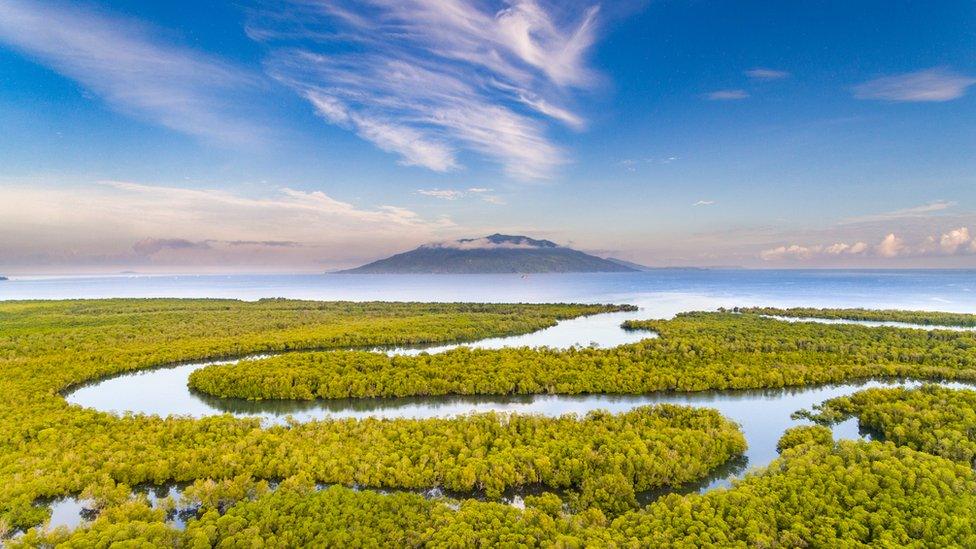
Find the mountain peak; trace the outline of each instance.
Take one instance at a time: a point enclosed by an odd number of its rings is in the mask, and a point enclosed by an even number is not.
[[[422,273],[503,273],[588,272],[624,272],[637,270],[632,267],[598,257],[545,240],[535,239],[526,236],[495,233],[484,237],[462,239],[425,244],[413,250],[382,259],[341,273],[383,274]]]

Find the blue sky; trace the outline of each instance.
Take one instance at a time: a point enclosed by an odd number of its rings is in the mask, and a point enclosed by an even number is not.
[[[521,233],[652,265],[737,265],[755,267],[976,267],[976,3],[960,2],[595,2],[380,0],[185,2],[36,2],[9,0],[0,5],[0,268],[11,273],[150,271],[312,271],[349,266],[425,242],[501,232]]]

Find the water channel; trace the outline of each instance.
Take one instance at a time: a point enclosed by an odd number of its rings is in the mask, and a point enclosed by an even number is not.
[[[792,412],[809,408],[826,400],[874,387],[920,385],[913,381],[869,380],[830,385],[758,390],[705,391],[688,393],[662,392],[638,395],[587,394],[575,395],[458,396],[300,401],[252,401],[217,398],[191,392],[186,384],[190,372],[209,364],[237,362],[237,360],[190,363],[141,371],[103,379],[74,388],[64,396],[69,403],[114,413],[134,413],[198,417],[227,413],[238,416],[259,417],[267,424],[283,423],[287,420],[308,421],[342,418],[418,418],[447,417],[488,411],[545,415],[582,414],[599,409],[619,413],[641,406],[664,403],[713,408],[740,425],[748,443],[748,448],[743,458],[731,462],[704,481],[684,487],[681,491],[705,491],[724,486],[751,469],[764,467],[777,456],[776,443],[786,429],[807,422],[791,419]],[[652,333],[622,330],[619,325],[625,320],[647,318],[646,311],[603,314],[563,321],[552,327],[528,334],[425,348],[374,349],[392,354],[436,353],[463,346],[475,348],[592,346],[607,348],[632,343],[656,335]],[[53,515],[48,527],[61,525],[74,526],[91,517],[85,502],[73,497],[52,502]],[[856,418],[833,426],[835,439],[871,438],[871,434],[860,430]],[[827,320],[823,323],[847,322],[867,325],[925,329],[947,329],[939,326],[922,326],[900,323]],[[152,502],[167,495],[179,498],[179,487],[168,486],[145,490]],[[514,493],[508,500],[517,505],[522,498]],[[971,387],[960,383],[946,383],[950,388]],[[184,519],[177,512],[173,521],[180,526]],[[814,319],[787,319],[797,321]]]

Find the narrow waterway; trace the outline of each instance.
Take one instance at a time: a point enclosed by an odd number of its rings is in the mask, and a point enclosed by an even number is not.
[[[128,412],[165,416],[178,415],[197,417],[226,413],[260,417],[269,423],[283,423],[289,415],[300,422],[331,417],[364,417],[370,415],[386,417],[429,417],[487,410],[499,405],[498,398],[485,400],[479,409],[460,400],[454,407],[437,399],[430,399],[429,406],[424,406],[423,400],[415,400],[400,413],[395,411],[407,405],[403,400],[355,399],[339,401],[253,401],[214,398],[190,391],[186,383],[191,372],[208,365],[234,363],[240,360],[221,360],[196,362],[140,371],[102,379],[74,388],[64,396],[69,403],[120,414]],[[657,336],[651,332],[622,330],[620,326],[626,320],[642,318],[640,310],[596,315],[561,321],[554,326],[523,335],[489,338],[470,342],[441,345],[375,349],[370,350],[392,354],[411,355],[442,352],[464,346],[482,349],[495,349],[509,347],[547,347],[561,349],[577,346],[590,346],[610,348]],[[265,357],[268,355],[256,355],[242,360]]]

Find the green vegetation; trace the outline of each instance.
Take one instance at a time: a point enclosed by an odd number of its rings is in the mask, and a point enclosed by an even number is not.
[[[635,492],[702,478],[745,448],[740,431],[716,412],[676,406],[643,407],[623,414],[594,413],[582,418],[486,414],[430,420],[331,420],[264,428],[257,420],[220,416],[201,419],[110,414],[68,405],[58,393],[73,385],[107,375],[179,361],[262,352],[445,342],[530,331],[564,318],[610,310],[601,306],[333,303],[268,300],[252,303],[222,300],[103,300],[0,303],[0,388],[5,398],[0,411],[0,533],[42,523],[48,515],[43,500],[75,493],[95,503],[99,518],[77,531],[32,529],[8,546],[103,547],[119,542],[126,546],[207,547],[270,546],[733,546],[976,546],[976,476],[971,466],[974,393],[927,388],[913,393],[864,393],[821,409],[825,419],[854,413],[887,436],[888,442],[833,442],[824,426],[790,429],[778,444],[782,455],[765,469],[706,495],[667,495],[639,509]],[[316,382],[304,388],[312,395],[617,392],[773,387],[881,376],[976,379],[976,333],[782,322],[752,314],[691,313],[667,321],[629,322],[628,328],[656,330],[662,337],[615,349],[457,351],[433,356],[396,357],[352,351],[298,352],[232,367],[246,373],[256,364],[277,381],[279,369],[305,368]],[[423,489],[438,486],[494,498],[511,487],[550,490],[525,499],[525,510],[489,500],[428,498],[409,492],[384,493],[339,486],[317,491],[318,482],[398,489]],[[184,499],[201,510],[181,532],[165,521],[173,501],[154,508],[132,486],[187,482]],[[261,377],[244,377],[250,397],[264,396]]]
[[[399,420],[339,420],[263,428],[258,421],[220,417],[198,420],[131,417],[119,422],[89,422],[82,428],[49,428],[37,434],[37,441],[19,454],[19,469],[43,473],[37,478],[19,478],[17,484],[4,487],[0,493],[15,500],[81,492],[86,489],[113,490],[118,485],[160,484],[206,478],[219,479],[247,475],[268,480],[306,474],[319,482],[375,487],[423,489],[439,485],[453,491],[482,493],[496,499],[507,489],[537,485],[552,489],[573,489],[588,497],[590,478],[610,475],[619,480],[633,503],[634,492],[695,481],[745,450],[745,442],[737,427],[712,410],[662,406],[638,409],[619,415],[593,413],[580,420],[573,415],[559,418],[486,414],[449,419]]]
[[[217,417],[198,421],[185,418],[123,417],[70,406],[57,394],[66,388],[93,378],[185,360],[283,350],[446,342],[525,332],[552,325],[559,319],[615,309],[609,306],[349,303],[327,303],[275,300],[250,303],[228,300],[84,300],[78,301],[0,302],[0,386],[5,402],[0,409],[0,527],[25,527],[42,522],[49,511],[35,505],[35,500],[114,486],[236,476],[247,473],[260,478],[286,476],[302,467],[315,468],[321,464],[299,451],[298,443],[311,448],[317,444],[313,424],[292,430],[261,429],[257,420]],[[329,471],[332,479],[376,475],[390,467],[388,457],[359,471]],[[403,474],[435,476],[421,462]],[[393,447],[406,450],[415,442],[407,440]],[[334,430],[320,427],[323,436],[336,434]],[[401,481],[389,477],[384,484],[394,485]],[[305,438],[296,435],[306,428]],[[446,475],[447,463],[439,470]]]
[[[781,437],[777,444],[777,451],[781,453],[786,450],[791,449],[800,445],[812,443],[817,444],[831,444],[833,438],[831,430],[825,426],[819,425],[811,426],[800,426],[787,429]]]
[[[836,444],[803,444],[787,450],[766,471],[737,483],[734,488],[691,497],[667,496],[638,513],[627,514],[614,522],[613,528],[643,541],[645,546],[714,546],[787,547],[892,546],[971,547],[976,541],[976,476],[972,470],[941,458],[888,444],[841,441]]]
[[[874,310],[859,308],[837,309],[803,308],[793,308],[785,309],[766,307],[735,307],[732,311],[741,313],[796,318],[805,318],[851,320],[891,322],[899,322],[920,325],[943,326],[976,327],[976,314],[896,310]]]
[[[363,352],[292,353],[262,360],[204,367],[190,376],[190,388],[212,395],[253,399],[298,399],[459,394],[517,394],[642,393],[663,390],[749,389],[805,385],[875,377],[912,377],[928,379],[976,380],[976,333],[948,331],[929,332],[894,328],[784,322],[759,316],[727,313],[686,313],[666,321],[631,321],[624,324],[629,329],[655,330],[661,337],[611,349],[515,349],[481,350],[463,348],[433,355],[395,356]]]
[[[61,543],[84,547],[107,545],[110,541],[135,540],[158,546],[215,547],[382,546],[386,547],[593,546],[647,547],[971,547],[976,545],[976,477],[972,469],[942,458],[887,443],[826,441],[803,444],[788,449],[766,471],[746,477],[730,489],[712,491],[704,495],[670,496],[612,519],[597,509],[568,514],[546,496],[526,499],[526,510],[491,502],[428,500],[410,493],[381,494],[336,487],[317,492],[308,477],[288,478],[276,491],[245,498],[222,513],[211,507],[181,533],[163,524],[163,512],[150,510],[143,502],[126,502],[105,511],[89,528],[43,534],[34,530],[19,542],[25,546]]]
[[[821,423],[835,423],[856,415],[862,427],[867,427],[879,433],[886,439],[895,443],[964,463],[976,465],[976,390],[954,390],[937,386],[929,385],[916,389],[892,388],[864,390],[849,396],[832,399],[815,408],[815,413],[800,414]]]

